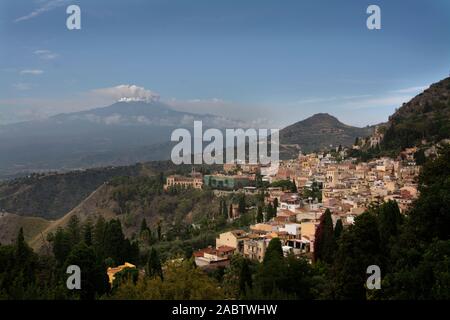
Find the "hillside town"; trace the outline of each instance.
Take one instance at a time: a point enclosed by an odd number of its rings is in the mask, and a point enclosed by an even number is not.
[[[267,212],[263,212],[263,219],[243,230],[232,230],[222,233],[217,237],[215,247],[211,246],[194,252],[195,261],[198,267],[211,268],[228,265],[231,255],[238,253],[248,258],[260,261],[264,259],[266,249],[271,239],[278,238],[282,241],[284,255],[290,253],[312,259],[316,229],[324,212],[330,209],[334,226],[339,219],[344,227],[353,224],[355,218],[368,209],[371,204],[395,200],[404,213],[418,196],[417,178],[421,167],[414,162],[415,147],[406,149],[395,159],[384,157],[365,162],[357,162],[355,158],[347,157],[347,151],[337,147],[333,152],[323,154],[317,153],[301,154],[295,159],[281,161],[279,169],[274,175],[265,166],[246,164],[224,164],[222,172],[202,176],[200,173],[193,171],[190,176],[173,175],[167,178],[165,189],[177,186],[201,189],[211,188],[217,196],[233,192],[253,195],[263,193],[265,204],[275,208],[277,214],[267,218]],[[231,208],[228,218],[232,220],[240,217],[237,208]],[[296,190],[288,190],[282,186],[283,182],[289,182]]]

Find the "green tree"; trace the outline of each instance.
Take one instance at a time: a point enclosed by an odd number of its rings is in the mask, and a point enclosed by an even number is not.
[[[383,270],[380,245],[378,223],[376,215],[370,212],[366,212],[355,218],[355,223],[348,228],[341,236],[339,248],[336,255],[332,269],[330,282],[333,299],[343,299],[362,300],[366,299],[366,290],[365,285],[367,278],[367,267],[371,265],[378,265]]]
[[[158,252],[153,247],[150,252],[149,258],[147,264],[147,275],[150,277],[158,277],[162,279],[163,279],[163,275],[161,263]]]
[[[225,200],[223,200],[222,210],[221,215],[222,213],[222,217],[225,217],[223,218],[228,219],[228,209],[227,204]]]
[[[239,292],[240,296],[245,296],[247,292],[247,290],[252,288],[253,281],[252,280],[252,274],[250,268],[249,263],[247,259],[243,259],[241,264],[239,278]]]
[[[105,220],[101,215],[97,220],[94,227],[93,234],[93,245],[97,255],[101,257],[102,257],[106,258],[105,251],[105,240],[106,226],[106,222]]]
[[[258,206],[257,209],[256,222],[259,223],[263,222],[264,218],[263,214],[263,210],[261,206]]]
[[[245,213],[246,211],[246,199],[245,194],[240,194],[238,201],[238,210],[241,215]]]
[[[336,224],[334,230],[334,237],[336,242],[337,242],[341,235],[343,231],[343,224],[341,219],[338,219],[336,222]]]
[[[298,192],[295,180],[296,179],[292,179],[292,183],[291,190],[292,193],[296,193]]]
[[[255,276],[254,293],[257,298],[280,298],[279,294],[283,286],[285,285],[286,265],[283,255],[282,246],[281,242],[279,238],[273,238],[269,243],[262,263],[261,263],[257,273]]]
[[[145,218],[143,218],[141,224],[140,231],[141,235],[144,231],[149,230],[149,227],[148,226]]]
[[[275,216],[273,207],[271,203],[269,202],[267,206],[266,207],[266,221],[269,221]]]
[[[83,227],[83,239],[84,243],[88,246],[92,246],[93,242],[93,229],[92,224],[88,221]]]
[[[81,230],[79,217],[76,215],[72,215],[69,220],[67,227],[67,230],[71,245],[74,246],[80,242],[81,240]]]
[[[97,258],[93,249],[87,246],[83,243],[80,243],[73,248],[66,261],[66,267],[70,265],[76,265],[80,267],[81,271],[81,283],[80,298],[84,300],[91,300],[98,296],[107,292],[109,285],[105,267]]]
[[[330,210],[328,208],[321,217],[320,222],[316,230],[315,236],[314,249],[314,260],[316,261],[321,260],[325,262],[330,263],[333,261],[334,253],[336,249],[336,244],[333,229],[333,224]]]
[[[278,208],[279,206],[278,198],[275,197],[274,202],[273,200],[273,204],[274,208]]]
[[[56,231],[54,236],[53,239],[53,252],[55,257],[57,261],[60,265],[64,264],[64,263],[70,252],[72,247],[71,242],[70,236],[68,234],[65,230],[59,227]]]

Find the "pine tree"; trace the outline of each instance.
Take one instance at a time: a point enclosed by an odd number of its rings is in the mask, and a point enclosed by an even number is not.
[[[70,252],[72,247],[70,237],[67,232],[63,229],[62,228],[58,228],[55,233],[54,237],[53,238],[53,253],[56,259],[60,265],[64,264],[64,263]]]
[[[91,246],[93,243],[93,237],[92,233],[93,231],[92,224],[89,222],[88,222],[84,225],[83,230],[83,239],[84,243],[88,246]]]
[[[97,219],[93,232],[93,245],[97,255],[101,257],[107,258],[105,256],[105,239],[106,223],[105,219],[101,216]]]
[[[68,223],[67,227],[67,231],[70,238],[71,245],[74,246],[81,242],[81,230],[79,217],[76,215],[72,215]]]

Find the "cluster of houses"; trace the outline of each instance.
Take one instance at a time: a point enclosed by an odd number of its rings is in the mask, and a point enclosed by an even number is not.
[[[223,233],[217,238],[215,247],[205,248],[194,253],[196,265],[207,268],[227,264],[231,255],[238,253],[252,259],[262,261],[269,242],[274,236],[282,241],[284,254],[290,253],[311,257],[314,246],[314,235],[321,216],[328,208],[331,212],[334,224],[339,219],[346,225],[352,224],[355,217],[364,212],[371,203],[395,200],[403,213],[418,195],[417,177],[421,168],[414,163],[414,147],[403,151],[397,160],[386,157],[358,163],[353,158],[346,158],[345,150],[341,152],[339,160],[330,154],[300,154],[298,158],[281,162],[277,172],[269,172],[259,165],[247,165],[225,164],[222,173],[202,176],[195,172],[190,177],[172,176],[168,178],[165,188],[178,185],[200,188],[207,186],[215,190],[216,194],[234,192],[257,193],[256,182],[258,174],[265,181],[271,183],[282,180],[294,181],[298,192],[293,193],[280,187],[269,187],[265,189],[265,203],[278,203],[276,216],[266,221],[249,226],[247,230],[236,230]],[[305,196],[305,190],[314,191]]]

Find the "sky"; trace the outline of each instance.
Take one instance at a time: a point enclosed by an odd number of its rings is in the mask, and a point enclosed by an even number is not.
[[[122,97],[158,99],[178,110],[215,114],[246,120],[257,126],[283,127],[319,112],[331,113],[347,124],[361,126],[383,122],[399,107],[431,84],[450,75],[450,0],[385,0],[308,1],[292,0],[83,0],[2,0],[0,4],[0,123],[36,119],[54,114],[105,106]],[[68,30],[66,26],[66,8],[74,3],[81,8],[81,30]],[[381,30],[369,30],[366,25],[367,7],[373,3],[381,8]]]

